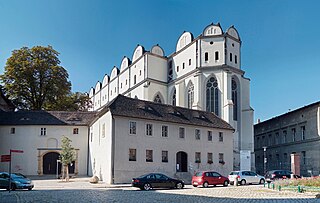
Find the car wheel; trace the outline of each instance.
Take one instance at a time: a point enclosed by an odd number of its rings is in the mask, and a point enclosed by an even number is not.
[[[204,182],[203,185],[204,188],[207,188],[209,186],[208,182]]]
[[[263,180],[262,178],[259,183],[260,184],[264,184],[265,182],[264,178]]]
[[[229,185],[227,184],[229,184],[227,180],[225,180],[223,186],[225,187]]]
[[[240,184],[243,185],[247,184],[246,183],[246,180],[242,179],[244,180],[241,180]]]
[[[14,191],[16,190],[16,185],[15,184],[11,184],[11,190]]]
[[[197,187],[197,185],[193,185],[193,187]]]
[[[177,189],[182,189],[184,187],[182,183],[177,183],[176,186]]]
[[[149,183],[145,183],[143,187],[143,189],[147,191],[151,189],[151,185]]]

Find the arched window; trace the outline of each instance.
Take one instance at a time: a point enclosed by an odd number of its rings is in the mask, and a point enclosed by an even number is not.
[[[162,103],[161,98],[159,95],[160,94],[157,94],[154,99],[154,102],[158,103]]]
[[[172,99],[171,102],[172,105],[175,106],[176,106],[176,89],[174,88],[171,99]]]
[[[217,81],[215,77],[211,77],[208,81],[206,85],[206,110],[209,112],[213,112],[217,115],[219,115],[219,92],[218,94],[219,88],[218,90],[218,85]]]
[[[187,99],[188,97],[188,102],[187,107],[191,109],[192,107],[192,105],[194,101],[194,85],[191,83],[188,89],[188,95]]]
[[[238,119],[237,120],[238,116],[238,87],[236,82],[234,78],[232,78],[232,93],[233,109],[233,120],[237,121]]]

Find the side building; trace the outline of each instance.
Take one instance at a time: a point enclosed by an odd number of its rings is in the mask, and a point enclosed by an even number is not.
[[[72,175],[87,175],[88,161],[88,140],[89,130],[88,125],[94,118],[96,112],[66,112],[26,111],[19,111],[15,112],[0,112],[0,155],[9,154],[10,149],[23,150],[23,153],[14,153],[12,157],[12,171],[29,175],[35,175],[56,174],[61,172],[61,164],[57,162],[61,149],[61,139],[63,135],[73,140],[71,144],[75,149],[76,153],[76,160],[69,168]],[[9,162],[0,162],[0,171],[8,171],[9,166]]]
[[[232,126],[211,112],[207,112],[130,98],[119,94],[117,98],[101,110],[96,118],[90,125],[89,150],[89,162],[91,165],[89,168],[89,175],[96,175],[102,180],[107,183],[130,183],[132,178],[151,172],[162,172],[175,177],[183,178],[190,181],[194,172],[200,170],[214,170],[226,175],[233,169],[233,134],[234,130]]]
[[[320,101],[298,109],[297,109],[263,122],[257,123],[254,127],[255,151],[256,166],[257,172],[262,174],[268,170],[280,169],[291,170],[291,154],[300,154],[300,174],[303,176],[319,175],[320,167]],[[266,164],[264,167],[264,158],[266,158]],[[266,147],[265,155],[263,148]]]

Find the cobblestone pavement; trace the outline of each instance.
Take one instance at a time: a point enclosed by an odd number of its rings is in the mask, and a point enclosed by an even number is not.
[[[101,183],[92,185],[88,182],[88,178],[77,178],[68,183],[55,180],[34,180],[35,188],[31,191],[21,190],[9,192],[4,190],[0,190],[0,202],[16,203],[25,202],[66,202],[70,203],[75,202],[109,202],[113,203],[140,202],[191,202],[189,203],[197,202],[201,203],[212,202],[218,202],[227,203],[231,202],[244,203],[258,202],[259,203],[274,203],[278,202],[285,203],[316,203],[314,202],[320,203],[320,199],[315,199],[315,193],[303,193],[299,194],[294,192],[276,191],[265,188],[261,185],[236,186],[201,188],[194,188],[188,184],[183,190],[173,190],[163,189],[148,191],[142,191],[138,189],[130,187],[130,185],[108,185]]]

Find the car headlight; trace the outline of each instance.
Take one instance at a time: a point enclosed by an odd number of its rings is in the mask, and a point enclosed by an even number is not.
[[[21,182],[19,181],[13,181],[16,182],[14,183],[21,184]]]

